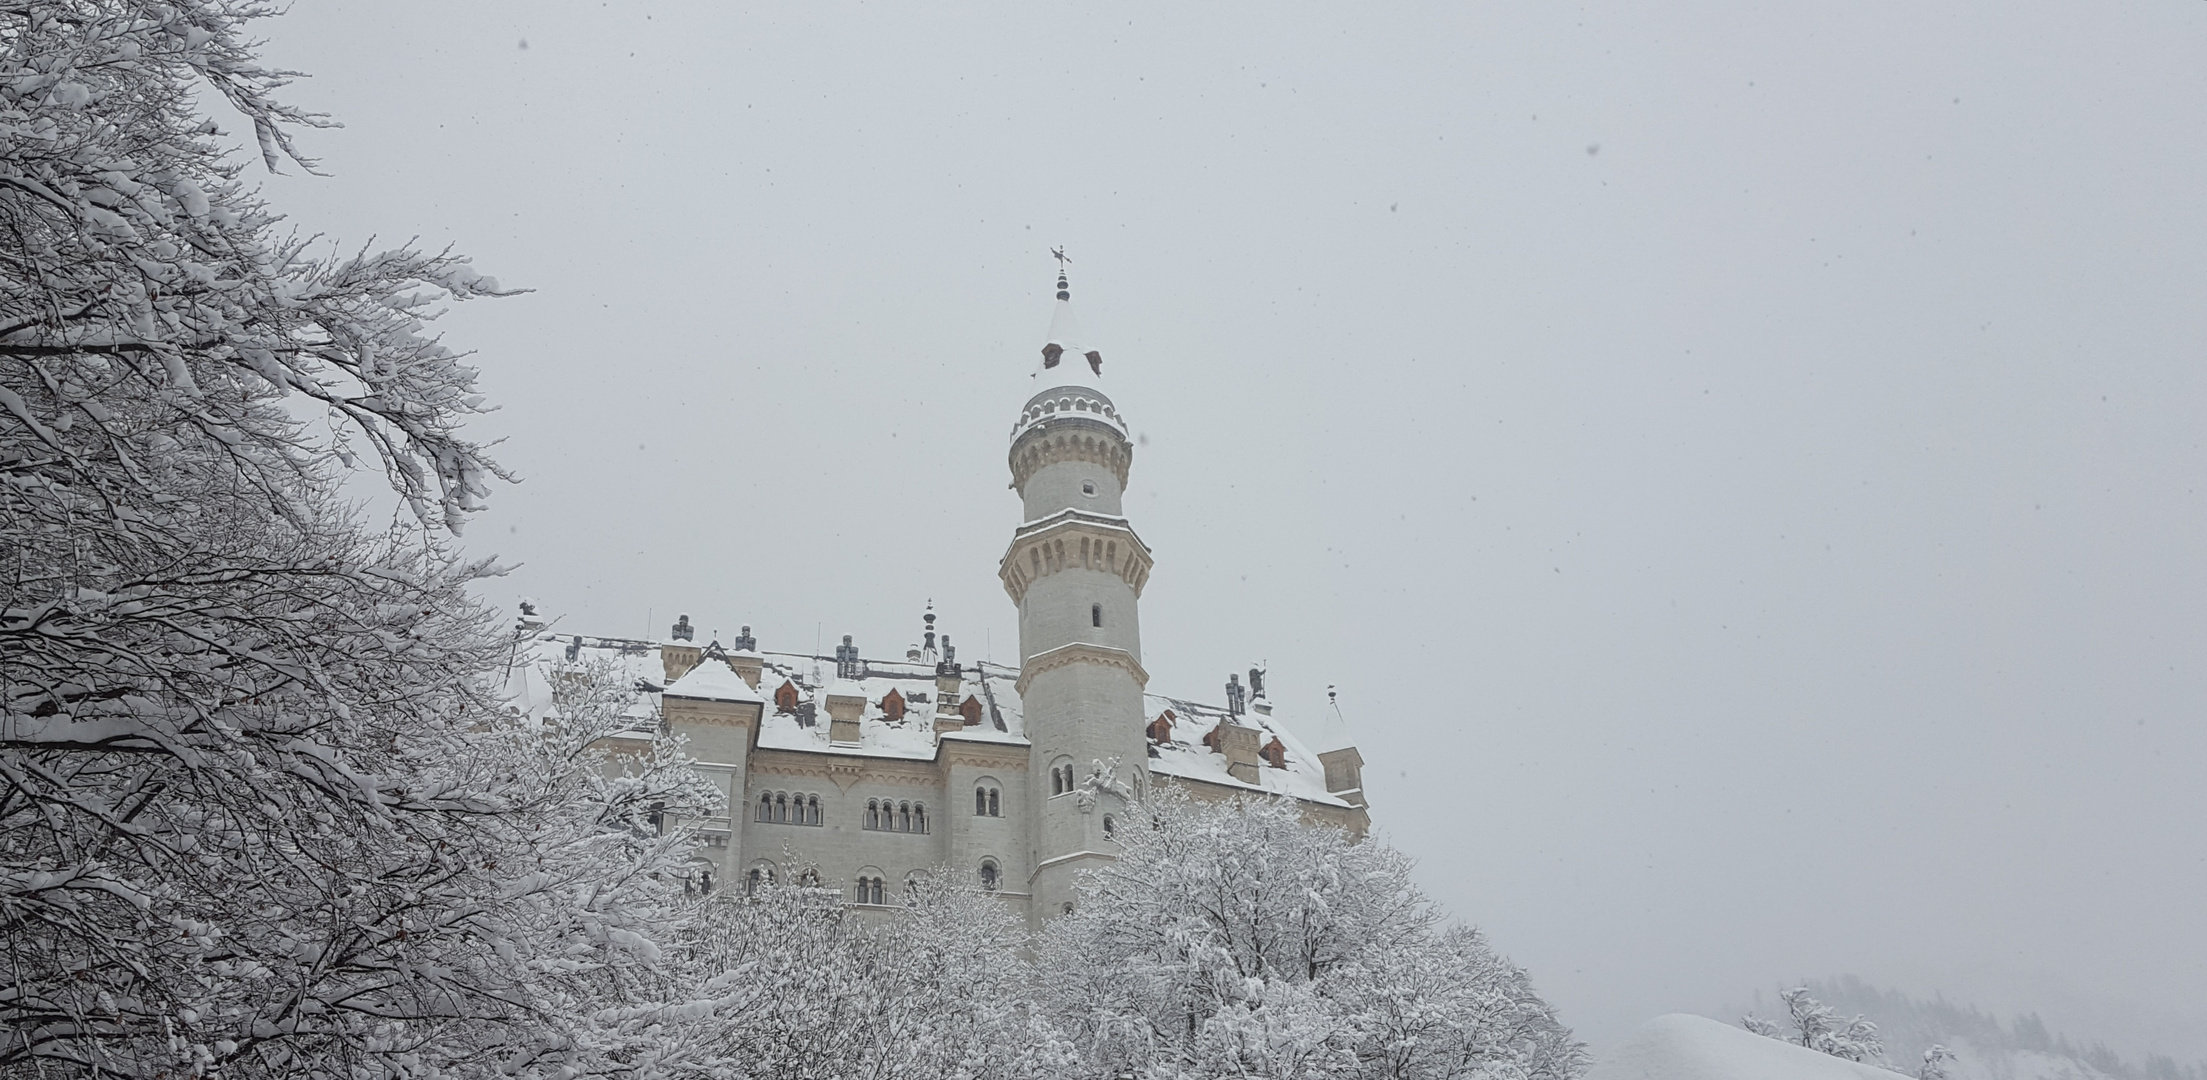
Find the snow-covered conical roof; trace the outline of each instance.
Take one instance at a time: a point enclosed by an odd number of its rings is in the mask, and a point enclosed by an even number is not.
[[[1101,388],[1100,352],[1081,332],[1072,305],[1068,281],[1062,270],[1057,280],[1056,302],[1048,332],[1033,370],[1033,387],[1036,392],[1062,386]]]

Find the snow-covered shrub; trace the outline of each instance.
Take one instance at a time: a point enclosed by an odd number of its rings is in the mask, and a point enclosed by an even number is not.
[[[1476,930],[1447,924],[1411,882],[1408,858],[1376,841],[1356,841],[1338,830],[1306,825],[1289,802],[1261,799],[1208,804],[1165,793],[1151,802],[1151,826],[1121,829],[1121,859],[1087,877],[1074,912],[1051,923],[1041,935],[1035,978],[1037,999],[1082,1055],[1078,1076],[1424,1077],[1488,1076],[1567,1080],[1583,1071],[1583,1051],[1532,988],[1523,971],[1494,954]]]

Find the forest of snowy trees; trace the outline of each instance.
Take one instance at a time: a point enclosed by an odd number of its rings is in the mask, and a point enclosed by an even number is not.
[[[718,797],[667,739],[639,756],[610,757],[601,738],[626,726],[624,689],[588,666],[557,673],[554,721],[527,724],[498,697],[510,639],[470,590],[498,568],[461,556],[456,537],[502,473],[463,427],[481,405],[472,368],[430,330],[441,305],[500,294],[460,256],[409,249],[327,251],[290,237],[245,176],[251,165],[309,167],[293,136],[324,123],[279,99],[290,74],[260,64],[249,32],[273,7],[248,0],[71,0],[0,9],[0,785],[0,1073],[10,1076],[265,1077],[1461,1077],[1572,1080],[1583,1053],[1520,971],[1426,902],[1397,852],[1301,825],[1285,806],[1156,803],[1154,828],[1127,830],[1126,856],[1037,941],[974,884],[939,874],[887,921],[863,921],[830,896],[788,886],[737,899],[686,893],[692,840],[658,823],[716,812]],[[356,468],[383,476],[401,511],[373,523],[339,489]],[[211,104],[242,118],[258,154],[239,154]]]
[[[1953,1056],[1940,1070],[1955,1080],[2033,1080],[2038,1077],[2065,1077],[2071,1080],[2207,1080],[2207,1062],[2185,1063],[2161,1054],[2129,1059],[2104,1043],[2076,1041],[2055,1032],[2034,1012],[2004,1021],[1974,1006],[1937,996],[1927,999],[1873,986],[1853,976],[1806,982],[1798,993],[1838,1013],[1873,1019],[1885,1058],[1906,1072],[1917,1073],[1931,1047],[1942,1047]]]

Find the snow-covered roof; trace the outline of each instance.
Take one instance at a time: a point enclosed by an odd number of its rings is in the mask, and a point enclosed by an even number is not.
[[[1151,771],[1181,778],[1286,795],[1310,802],[1345,807],[1353,804],[1326,790],[1324,769],[1317,756],[1288,726],[1276,704],[1270,717],[1252,711],[1234,719],[1237,724],[1258,729],[1260,747],[1277,737],[1284,751],[1284,769],[1260,762],[1255,783],[1245,782],[1229,774],[1225,755],[1204,745],[1203,737],[1229,716],[1227,708],[1158,694],[1145,694],[1145,719],[1148,724],[1169,708],[1175,715],[1169,743],[1154,744],[1157,752],[1151,763]]]
[[[709,658],[691,669],[663,691],[666,695],[687,698],[730,702],[755,703],[765,700],[759,692],[753,689],[725,663]]]
[[[1037,391],[1054,386],[1071,386],[1100,388],[1102,384],[1100,372],[1094,371],[1084,355],[1094,348],[1081,333],[1069,298],[1056,301],[1046,342],[1063,350],[1055,366],[1046,366],[1046,359],[1038,358],[1034,370],[1034,384]]]
[[[753,690],[717,655],[710,652],[671,686],[665,686],[661,642],[536,631],[519,640],[507,687],[508,699],[522,712],[541,719],[552,711],[551,674],[561,662],[604,660],[634,691],[628,712],[640,737],[654,728],[662,695],[721,701],[764,702],[758,741],[760,748],[912,760],[934,760],[943,740],[1027,747],[1015,668],[991,664],[959,664],[961,681],[953,707],[972,697],[980,704],[980,721],[937,734],[935,664],[902,660],[860,660],[855,679],[840,675],[833,657],[766,651],[753,654],[761,665],[761,684]],[[1228,715],[1225,707],[1155,693],[1145,695],[1145,725],[1169,708],[1177,715],[1170,743],[1157,745],[1152,772],[1221,785],[1287,795],[1318,804],[1347,807],[1352,804],[1326,790],[1324,768],[1298,729],[1326,739],[1333,730],[1347,746],[1346,732],[1329,702],[1304,712],[1275,704],[1272,715],[1248,712],[1236,722],[1260,730],[1260,747],[1277,737],[1284,751],[1285,769],[1261,763],[1254,784],[1229,775],[1224,755],[1203,745],[1202,737]],[[857,744],[830,744],[829,694],[861,696],[865,701]],[[904,700],[904,716],[893,721],[882,708],[891,690]],[[786,682],[798,692],[795,707],[779,708],[775,697]]]
[[[935,664],[904,661],[861,660],[859,679],[839,678],[834,658],[797,653],[760,652],[741,654],[761,662],[761,682],[755,691],[724,662],[710,653],[671,686],[665,686],[662,647],[705,648],[693,641],[664,642],[538,631],[518,642],[505,693],[517,710],[539,719],[552,714],[551,672],[562,663],[595,660],[607,661],[634,692],[628,711],[640,735],[653,728],[662,695],[721,701],[765,702],[758,746],[769,748],[932,761],[937,751]],[[970,696],[980,703],[980,722],[941,734],[942,739],[1026,746],[1013,667],[960,663],[961,683],[954,707]],[[865,697],[859,744],[830,746],[826,697],[832,693]],[[795,709],[780,710],[773,704],[774,694],[785,682],[796,686],[800,701]],[[892,722],[883,712],[882,702],[893,689],[906,702],[904,718]]]
[[[510,706],[531,719],[540,721],[555,714],[551,673],[557,664],[569,661],[596,660],[606,662],[622,680],[635,689],[635,696],[626,711],[639,733],[648,732],[657,721],[657,697],[664,679],[664,668],[656,643],[555,633],[540,624],[517,642],[513,661],[508,668],[505,698]]]

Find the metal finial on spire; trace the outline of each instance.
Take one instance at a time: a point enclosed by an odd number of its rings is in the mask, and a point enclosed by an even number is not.
[[[1069,286],[1066,274],[1066,267],[1071,261],[1064,251],[1063,246],[1052,248],[1051,254],[1060,264],[1057,283],[1057,299],[1063,301],[1070,299]]]

